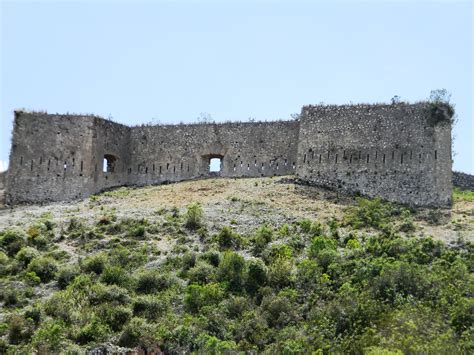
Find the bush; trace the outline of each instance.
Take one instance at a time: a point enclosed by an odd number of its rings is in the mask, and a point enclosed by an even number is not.
[[[239,235],[233,231],[233,229],[227,226],[224,226],[216,236],[216,240],[220,248],[225,249],[237,249],[239,248],[241,243],[241,239]]]
[[[172,282],[171,275],[163,274],[157,270],[146,270],[137,275],[135,291],[139,293],[148,294],[155,293],[166,289],[171,286]]]
[[[225,252],[221,261],[218,268],[218,280],[225,283],[230,291],[236,292],[240,292],[244,283],[245,271],[245,261],[243,257],[236,253],[232,252]]]
[[[208,262],[199,261],[194,267],[189,270],[187,274],[190,281],[190,283],[204,284],[214,282],[216,278],[216,273],[215,268],[207,263]]]
[[[35,350],[39,353],[45,354],[50,353],[59,353],[62,349],[62,347],[66,339],[65,334],[65,329],[64,325],[61,321],[53,320],[49,320],[44,322],[43,322],[34,334],[31,342]]]
[[[132,311],[128,307],[124,306],[112,306],[109,304],[105,304],[102,308],[100,312],[101,318],[113,331],[118,331],[122,329],[124,325],[128,323],[132,317]]]
[[[263,227],[258,228],[255,235],[253,240],[254,244],[254,252],[256,255],[260,255],[268,244],[270,243],[273,237],[273,230],[266,226],[261,226]]]
[[[41,319],[41,310],[38,308],[36,308],[29,306],[26,309],[25,307],[24,315],[25,319],[33,321],[35,325],[38,325],[40,323]]]
[[[206,306],[217,305],[224,297],[224,292],[220,285],[215,283],[209,283],[211,284],[204,285],[190,284],[186,289],[186,294],[184,299],[184,303],[187,311],[193,313],[198,313],[202,307]]]
[[[227,315],[232,319],[238,318],[239,317],[245,312],[250,309],[251,305],[251,303],[247,297],[234,296],[226,300],[224,306],[226,310]]]
[[[119,338],[118,343],[120,346],[132,348],[138,346],[141,338],[145,335],[152,332],[150,328],[143,319],[137,318],[135,317],[128,323]]]
[[[236,342],[227,340],[226,341],[218,339],[214,336],[211,336],[207,334],[201,334],[197,340],[199,350],[203,353],[213,354],[232,353],[232,350],[236,351],[237,347]]]
[[[186,219],[186,226],[190,229],[195,230],[202,226],[204,214],[203,210],[200,204],[198,203],[192,203],[194,204],[190,204],[187,208]]]
[[[94,318],[91,322],[89,322],[81,328],[77,337],[77,342],[81,344],[86,344],[90,342],[94,342],[103,340],[110,331],[110,329],[98,319]]]
[[[154,321],[166,311],[167,307],[163,300],[153,296],[141,296],[134,300],[133,307],[133,315],[143,317],[150,321]]]
[[[294,305],[290,301],[287,297],[271,295],[263,298],[262,305],[263,312],[270,326],[280,328],[288,324],[296,319],[297,313]]]
[[[396,206],[394,204],[381,202],[380,198],[371,199],[357,198],[357,205],[348,209],[344,218],[346,224],[350,225],[358,229],[365,227],[372,227],[376,229],[382,230],[386,228],[386,224],[390,221],[390,217],[400,213],[400,209]]]
[[[96,274],[100,275],[103,271],[104,270],[108,260],[106,255],[102,253],[99,253],[88,257],[83,260],[82,265],[82,269],[86,272],[93,272]]]
[[[39,254],[37,250],[33,248],[29,247],[23,247],[15,256],[15,258],[24,268],[27,267],[31,260],[39,256]]]
[[[65,289],[74,279],[78,274],[79,276],[79,269],[75,266],[69,265],[60,269],[58,273],[57,282],[60,289]]]
[[[17,314],[11,314],[8,319],[8,340],[10,344],[19,344],[28,341],[31,337],[33,332],[34,326],[34,322],[29,320],[25,319],[25,317]]]
[[[314,258],[318,257],[321,251],[329,249],[330,250],[336,250],[337,246],[337,242],[335,240],[325,237],[317,237],[313,238],[310,246],[309,255]]]
[[[8,255],[12,257],[17,253],[26,245],[26,234],[23,230],[16,228],[12,229],[9,229],[3,232],[0,238],[0,247],[4,248]]]
[[[34,272],[41,280],[44,283],[48,282],[55,278],[58,268],[57,264],[53,258],[47,257],[39,257],[34,259],[29,263],[28,268],[28,272]]]
[[[256,294],[259,288],[266,285],[267,281],[267,268],[263,262],[259,259],[255,259],[248,262],[248,271],[246,283],[246,290],[252,295]]]
[[[268,274],[269,284],[276,288],[281,289],[287,287],[292,286],[295,280],[295,267],[291,259],[278,258],[270,265]]]
[[[41,279],[37,276],[35,272],[27,272],[25,275],[25,279],[28,284],[34,286],[38,285],[41,283]]]
[[[279,258],[289,259],[293,258],[292,257],[293,252],[290,246],[283,244],[275,244],[268,248],[263,252],[263,258],[266,263],[266,264],[270,264],[275,260]]]
[[[220,254],[218,251],[214,251],[212,250],[202,254],[201,258],[206,261],[213,266],[216,267],[219,265],[220,261]]]
[[[121,286],[125,286],[129,283],[129,278],[127,272],[122,268],[118,266],[106,266],[101,276],[101,281],[106,284],[109,285],[113,284]]]

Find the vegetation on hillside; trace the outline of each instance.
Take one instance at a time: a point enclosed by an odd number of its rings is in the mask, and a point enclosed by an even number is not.
[[[262,224],[244,236],[238,233],[231,219],[217,232],[209,230],[206,215],[200,203],[190,204],[187,209],[161,208],[155,212],[159,219],[118,217],[116,211],[100,207],[101,214],[92,221],[72,217],[65,223],[58,223],[49,213],[25,226],[7,228],[0,232],[0,262],[2,317],[0,321],[0,353],[81,351],[105,346],[119,349],[140,347],[144,349],[172,353],[193,352],[220,353],[229,350],[277,353],[357,353],[380,354],[423,353],[474,353],[473,335],[474,307],[472,243],[461,239],[449,244],[413,234],[415,211],[378,200],[358,199],[355,205],[346,208],[343,218],[328,221],[304,219],[278,225]],[[456,190],[453,197],[465,201],[466,193]],[[175,241],[171,250],[161,247],[166,240]],[[98,203],[99,197],[92,197],[91,204]]]

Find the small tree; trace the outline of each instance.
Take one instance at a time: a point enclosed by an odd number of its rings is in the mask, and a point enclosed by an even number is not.
[[[186,224],[186,228],[187,227],[193,230],[195,230],[202,226],[202,222],[204,214],[201,205],[198,203],[192,203],[194,204],[190,204],[187,208]]]
[[[430,95],[429,101],[432,103],[443,103],[448,104],[450,103],[451,95],[445,88],[441,89],[431,90]]]

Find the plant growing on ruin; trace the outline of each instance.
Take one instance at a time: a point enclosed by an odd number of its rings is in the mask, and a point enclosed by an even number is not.
[[[433,126],[440,124],[454,124],[454,116],[455,112],[454,107],[450,102],[451,94],[445,89],[431,90],[430,96],[426,110],[426,113],[428,117],[428,122]]]

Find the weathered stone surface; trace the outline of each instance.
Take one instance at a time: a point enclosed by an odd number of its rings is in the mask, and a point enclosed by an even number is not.
[[[386,200],[418,206],[442,206],[451,204],[452,176],[451,137],[451,126],[450,117],[433,125],[427,109],[432,106],[428,103],[410,104],[401,103],[389,105],[306,106],[302,109],[299,138],[297,174],[301,180],[313,184],[336,189],[349,193],[358,193],[371,197],[378,196]]]
[[[40,113],[16,112],[9,169],[6,181],[6,201],[10,204],[66,200],[81,198],[114,186],[158,184],[169,181],[180,181],[210,176],[209,163],[211,158],[221,158],[222,163],[219,175],[225,177],[252,177],[296,174],[303,182],[339,189],[344,192],[361,194],[413,205],[448,205],[451,201],[451,124],[432,125],[426,115],[426,103],[419,104],[327,106],[304,106],[300,120],[267,122],[250,122],[165,125],[129,127],[94,116],[54,115]],[[105,157],[109,163],[109,171],[103,172],[102,166]]]
[[[455,172],[454,170],[453,175],[453,186],[474,191],[474,175],[472,175],[460,172]]]

